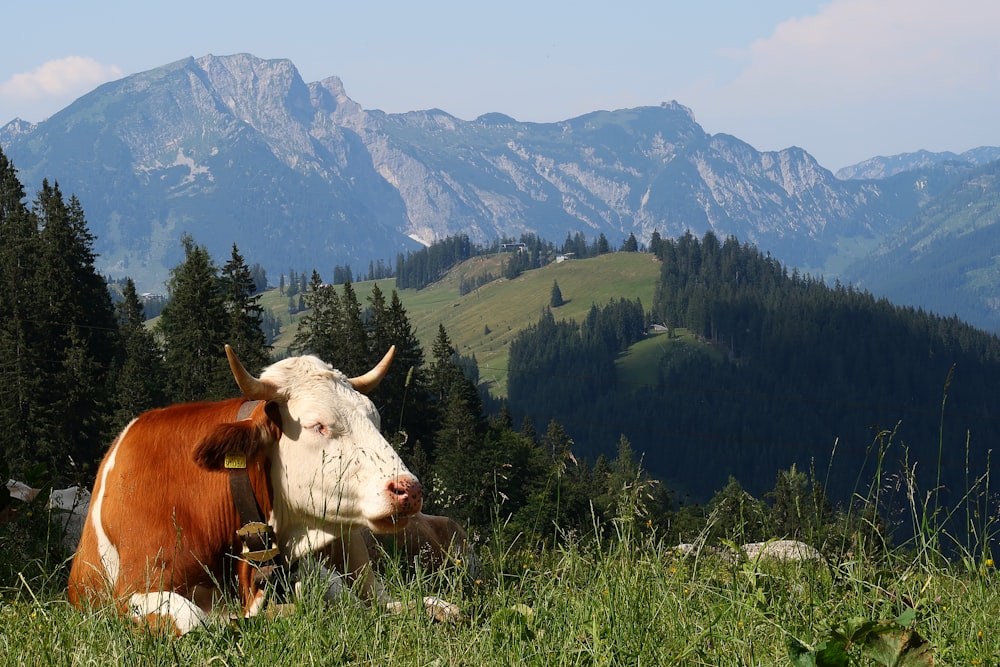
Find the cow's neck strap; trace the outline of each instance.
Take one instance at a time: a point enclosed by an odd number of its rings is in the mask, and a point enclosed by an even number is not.
[[[227,465],[232,496],[238,514],[241,527],[236,533],[242,545],[241,557],[261,567],[283,564],[273,530],[265,521],[258,506],[248,474],[245,458],[237,457],[231,459],[227,458]],[[241,405],[237,417],[238,422],[247,419],[260,401],[247,401]]]

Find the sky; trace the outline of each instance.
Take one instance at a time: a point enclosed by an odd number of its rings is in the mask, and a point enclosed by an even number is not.
[[[765,0],[618,0],[507,0],[493,3],[443,0],[363,2],[176,0],[169,2],[49,0],[41,17],[38,4],[23,2],[3,3],[0,48],[0,126],[17,117],[36,123],[103,83],[193,56],[249,53],[264,59],[290,59],[306,82],[339,76],[349,97],[365,108],[396,112],[438,108],[468,121],[488,112],[501,112],[525,122],[557,122],[597,110],[652,106],[673,99],[688,107],[706,132],[731,134],[764,151],[800,146],[833,171],[875,156],[926,150],[960,152],[979,146],[1000,146],[1000,38],[1000,3],[995,0]]]

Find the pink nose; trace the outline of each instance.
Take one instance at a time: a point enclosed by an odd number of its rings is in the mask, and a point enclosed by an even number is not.
[[[422,486],[414,476],[406,475],[390,480],[387,485],[387,491],[391,502],[396,509],[396,515],[410,516],[420,511],[422,507]]]

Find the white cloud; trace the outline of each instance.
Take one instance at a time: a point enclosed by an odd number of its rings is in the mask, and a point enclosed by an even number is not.
[[[30,72],[18,73],[0,84],[0,94],[11,100],[36,101],[47,99],[64,99],[87,92],[99,84],[123,76],[122,70],[116,65],[104,65],[91,58],[76,56],[71,56],[60,59],[49,61]]]
[[[803,109],[828,104],[870,104],[931,95],[944,95],[996,85],[1000,78],[995,64],[1000,60],[1000,40],[996,40],[995,27],[1000,24],[1000,4],[991,0],[953,0],[945,4],[937,0],[834,0],[813,16],[788,20],[778,25],[770,37],[755,42],[738,56],[747,64],[728,87],[767,107],[774,105]]]
[[[1000,2],[985,0],[831,0],[812,15],[783,21],[767,36],[742,49],[722,53],[733,66],[728,76],[698,81],[681,100],[694,107],[696,115],[710,132],[729,132],[764,150],[775,150],[791,145],[801,146],[831,168],[847,165],[878,154],[887,155],[920,149],[961,151],[979,145],[997,145],[998,131],[994,120],[987,118],[1000,103],[1000,43],[995,34],[1000,18]]]

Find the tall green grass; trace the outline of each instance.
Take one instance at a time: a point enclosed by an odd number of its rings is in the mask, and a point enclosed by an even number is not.
[[[795,665],[1000,665],[1000,582],[992,554],[999,524],[987,474],[971,480],[967,494],[954,506],[946,507],[933,490],[917,489],[912,474],[902,474],[913,537],[887,549],[883,460],[895,443],[892,433],[882,433],[870,452],[880,462],[874,478],[860,487],[851,510],[857,531],[827,549],[824,561],[787,562],[735,558],[724,542],[704,545],[693,554],[682,554],[640,515],[642,483],[626,483],[620,491],[617,519],[584,535],[568,535],[551,526],[534,542],[506,530],[499,503],[490,535],[475,536],[483,572],[473,579],[462,565],[432,574],[390,564],[383,577],[389,591],[409,608],[398,616],[353,602],[325,603],[319,585],[308,583],[290,615],[225,621],[178,639],[149,633],[105,610],[77,611],[65,599],[66,562],[32,558],[0,590],[0,665],[279,665]],[[460,605],[464,617],[456,623],[433,623],[419,606],[424,595],[435,595]],[[948,532],[956,517],[973,529],[961,536]]]
[[[519,535],[503,541],[501,529],[478,548],[486,574],[473,582],[460,569],[431,574],[391,567],[384,577],[393,594],[414,608],[396,616],[356,603],[324,603],[319,588],[308,588],[290,616],[223,622],[180,639],[150,634],[104,610],[81,613],[68,604],[62,591],[65,568],[31,572],[3,591],[0,600],[0,656],[10,665],[460,665],[697,665],[878,664],[861,640],[878,631],[888,638],[918,637],[923,654],[940,664],[995,665],[1000,655],[1000,583],[992,560],[981,550],[954,561],[914,557],[914,544],[872,556],[862,548],[829,562],[740,561],[708,548],[693,556],[684,556],[641,523],[623,520],[593,534],[528,545]],[[433,623],[418,608],[423,595],[438,595],[461,605],[464,617],[457,623]],[[820,650],[853,635],[858,643],[841,642],[846,662],[815,662]],[[904,653],[897,664],[922,665],[916,652]]]

